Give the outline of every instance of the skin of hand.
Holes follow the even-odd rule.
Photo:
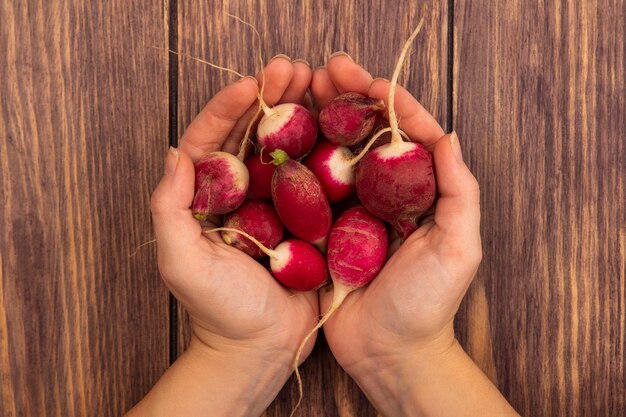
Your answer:
[[[405,89],[397,86],[395,104],[401,128],[411,139],[426,146],[433,155],[439,197],[434,212],[421,222],[421,226],[392,255],[378,276],[367,287],[354,291],[323,327],[326,339],[337,361],[358,383],[379,411],[386,415],[431,415],[418,401],[420,388],[425,393],[441,382],[441,392],[454,391],[454,376],[446,380],[437,377],[443,363],[459,365],[449,372],[470,375],[484,382],[480,392],[492,395],[504,415],[516,415],[486,378],[461,350],[454,336],[453,320],[462,299],[478,268],[481,258],[479,184],[463,161],[457,134],[446,135],[432,116]],[[339,54],[329,60],[327,67],[314,71],[311,89],[314,98],[322,109],[330,99],[343,92],[354,91],[387,101],[390,83],[383,79],[375,79],[347,56]],[[432,410],[434,415],[496,415],[469,412],[470,407],[457,414],[460,410]],[[329,308],[332,298],[332,290],[321,291],[320,298],[322,312]],[[429,379],[430,386],[423,386],[420,376]],[[435,392],[426,402],[431,402],[441,393]],[[459,381],[459,391],[463,393],[463,384]]]
[[[358,369],[360,362],[369,360],[373,357],[401,354],[406,351],[438,344],[445,346],[451,345],[454,338],[452,322],[461,300],[479,265],[481,258],[479,188],[476,180],[462,161],[458,139],[452,142],[435,120],[406,90],[396,87],[396,108],[400,121],[400,127],[415,141],[421,142],[433,153],[439,197],[436,203],[436,209],[391,257],[379,275],[368,287],[354,292],[323,328],[337,360],[349,371]],[[339,55],[330,60],[326,70],[318,70],[314,73],[312,91],[314,97],[324,103],[335,94],[353,90],[386,101],[390,83],[382,79],[373,80],[367,72],[345,56]],[[332,92],[318,90],[318,86],[332,84],[336,89]],[[325,293],[323,297],[322,310],[328,307],[331,293]]]
[[[224,406],[223,415],[259,415],[275,397],[292,372],[292,361],[300,342],[315,324],[319,313],[317,292],[292,293],[280,285],[263,266],[242,252],[223,243],[218,233],[204,235],[202,231],[219,226],[215,224],[201,225],[193,216],[190,208],[194,195],[194,163],[205,153],[221,150],[236,154],[249,121],[258,108],[257,96],[261,79],[244,78],[227,86],[215,95],[189,126],[183,136],[178,149],[170,149],[167,157],[165,175],[152,195],[151,206],[157,245],[159,270],[166,285],[189,313],[194,329],[189,354],[197,358],[196,362],[182,358],[178,373],[174,366],[169,378],[144,399],[143,409],[156,410],[156,404],[165,404],[165,387],[175,386],[176,381],[193,380],[194,367],[211,366],[214,373],[223,370],[224,374],[215,381],[218,386],[212,388],[210,380],[203,380],[202,392],[217,392],[222,403],[230,400],[228,390],[236,397],[241,396],[251,403],[244,411]],[[278,56],[269,62],[265,69],[264,99],[270,106],[284,101],[305,103],[312,73],[308,64]],[[207,415],[219,415],[214,398]],[[303,360],[309,355],[314,343],[312,339],[302,356]],[[245,393],[239,393],[231,384],[239,385]],[[187,415],[204,415],[193,409]],[[199,400],[200,407],[208,400]]]

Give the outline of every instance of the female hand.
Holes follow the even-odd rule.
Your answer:
[[[213,98],[193,121],[183,136],[178,150],[170,149],[167,158],[165,175],[152,195],[151,206],[158,250],[158,264],[164,282],[189,313],[193,328],[192,345],[162,379],[139,407],[151,415],[200,415],[202,409],[209,415],[259,415],[275,397],[291,373],[294,353],[319,314],[317,293],[292,293],[283,287],[257,262],[242,252],[223,243],[218,233],[203,235],[203,227],[194,219],[190,208],[194,195],[194,162],[207,153],[220,150],[236,153],[246,128],[258,105],[256,100],[260,81],[247,77],[224,88]],[[270,105],[283,101],[303,102],[310,83],[311,71],[307,64],[300,62],[292,63],[284,57],[276,57],[265,68],[264,100]],[[315,340],[311,340],[301,358],[306,358],[312,349]],[[216,228],[218,224],[206,224],[205,228]]]
[[[395,105],[401,128],[412,140],[423,144],[433,153],[437,186],[439,194],[433,214],[424,219],[419,227],[397,250],[371,284],[352,293],[323,327],[326,338],[337,361],[359,384],[377,408],[386,415],[422,415],[418,412],[434,411],[435,415],[461,415],[472,409],[471,401],[463,401],[464,396],[478,389],[481,395],[494,394],[497,406],[509,407],[497,391],[463,353],[454,337],[453,320],[462,299],[477,270],[481,257],[479,189],[477,181],[463,162],[458,139],[455,134],[445,135],[438,123],[405,89],[397,87]],[[312,82],[312,95],[323,107],[333,96],[346,91],[355,91],[387,102],[389,82],[382,79],[373,80],[370,74],[346,56],[339,55],[330,59],[327,69],[315,70]],[[321,310],[326,311],[331,303],[332,291],[321,294]],[[456,375],[469,375],[476,372],[480,373],[468,387]],[[435,399],[452,392],[458,394],[448,403],[437,405]],[[449,404],[463,405],[459,410]]]

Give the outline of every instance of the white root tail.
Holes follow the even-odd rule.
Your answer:
[[[392,143],[402,142],[402,136],[398,124],[398,120],[395,111],[395,92],[398,78],[408,51],[413,41],[423,26],[424,22],[424,17],[423,15],[417,26],[405,43],[398,58],[397,64],[394,70],[391,81],[388,99],[387,109],[388,108],[389,121],[392,134]],[[423,14],[425,14],[426,5],[424,5]]]
[[[260,250],[271,258],[275,260],[277,259],[276,252],[262,244],[261,242],[249,234],[241,230],[233,228],[221,227],[217,227],[219,228],[214,228],[202,231],[203,234],[207,234],[216,232],[225,231],[240,234],[248,239],[258,246]]]
[[[303,386],[298,367],[301,354],[308,341],[315,332],[320,329],[323,325],[339,307],[345,299],[354,289],[340,284],[335,284],[332,302],[331,306],[321,318],[317,324],[307,335],[301,343],[298,349],[294,359],[293,365],[296,377],[298,383],[299,395],[298,401],[290,413],[290,417],[294,416],[302,401],[303,397]]]

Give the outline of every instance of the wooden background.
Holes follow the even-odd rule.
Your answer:
[[[184,348],[189,332],[186,316],[160,283],[153,246],[128,257],[139,244],[152,238],[148,199],[162,172],[165,151],[210,97],[233,78],[197,63],[153,49],[170,47],[249,74],[257,70],[251,34],[222,14],[224,9],[252,22],[264,35],[264,57],[281,52],[320,67],[331,52],[344,49],[376,76],[389,77],[400,45],[417,21],[420,5],[408,0],[394,2],[321,0],[317,1],[170,0],[165,2],[56,0],[0,1],[0,365],[0,416],[117,416],[138,401]],[[452,0],[446,2],[430,1],[426,27],[418,38],[403,82],[447,130],[458,131],[466,160],[481,183],[484,260],[455,323],[460,341],[520,413],[527,416],[626,416],[626,273],[625,137],[626,125],[626,2],[622,0],[549,0],[516,1]],[[312,356],[302,368],[306,393],[300,416],[376,416],[376,412],[335,362],[321,338]],[[287,416],[295,398],[295,384],[291,380],[265,415]]]

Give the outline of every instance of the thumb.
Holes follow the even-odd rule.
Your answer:
[[[171,147],[167,155],[165,167],[165,174],[153,193],[151,199],[151,209],[158,251],[159,265],[164,276],[170,276],[168,272],[179,266],[188,264],[185,260],[195,257],[200,247],[197,242],[202,238],[202,230],[200,225],[193,216],[190,208],[194,195],[195,172],[193,163],[186,153],[175,148]]]
[[[436,204],[434,224],[450,242],[452,247],[471,251],[468,253],[480,252],[480,195],[478,182],[463,161],[459,140],[455,132],[445,135],[437,141],[433,152],[437,185],[440,196]]]

